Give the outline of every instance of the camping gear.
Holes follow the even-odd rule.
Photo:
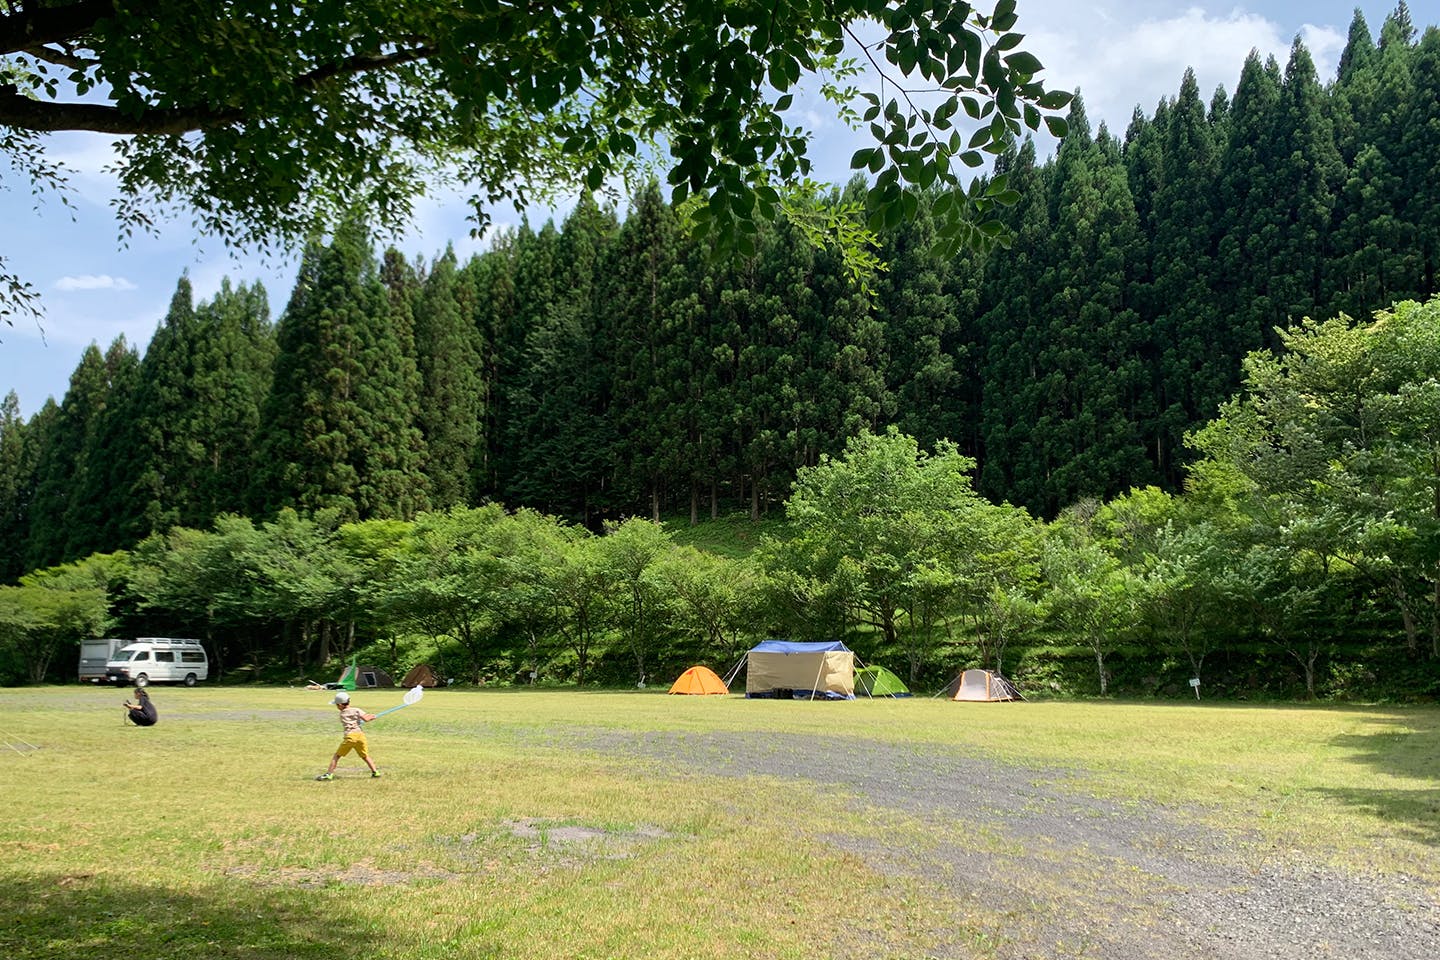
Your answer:
[[[893,672],[882,666],[872,665],[856,669],[854,679],[855,694],[873,697],[912,697],[911,691]]]
[[[421,663],[411,668],[402,680],[400,686],[407,688],[418,686],[432,688],[444,685],[440,678],[429,665]]]
[[[394,707],[389,708],[374,715],[374,719],[378,719],[382,716],[391,713],[420,701],[423,696],[424,691],[422,687],[417,685],[408,691],[403,699],[405,701]]]
[[[946,698],[955,701],[994,702],[1003,701],[1017,701],[1025,699],[1012,683],[997,673],[981,669],[970,669],[965,671],[944,689]]]
[[[746,653],[746,698],[854,699],[854,653],[840,641],[818,642],[799,642],[767,639]]]
[[[700,695],[727,695],[729,691],[725,683],[711,670],[704,666],[693,666],[682,673],[669,690],[669,694]]]
[[[338,682],[339,688],[351,691],[358,689],[377,688],[392,688],[396,685],[390,675],[383,670],[373,665],[357,665],[356,659],[352,658],[351,664],[345,668]]]

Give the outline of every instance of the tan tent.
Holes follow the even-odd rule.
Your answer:
[[[750,698],[854,699],[854,654],[840,641],[814,643],[767,640],[753,648],[746,654],[746,696]]]
[[[418,664],[410,669],[401,682],[401,686],[408,689],[418,686],[430,688],[442,686],[444,684],[428,664]]]
[[[980,669],[970,669],[965,671],[945,689],[945,693],[948,699],[955,701],[989,702],[1023,700],[1023,697],[1012,683],[997,673]]]

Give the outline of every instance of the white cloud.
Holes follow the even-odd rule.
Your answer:
[[[136,285],[124,277],[114,277],[106,274],[96,275],[65,276],[56,281],[55,286],[57,290],[68,292],[100,290],[121,291],[132,291],[137,289]]]
[[[1216,12],[1194,4],[1182,9],[1122,2],[1092,5],[1058,4],[1052,0],[1037,0],[1020,6],[1022,32],[1030,25],[1026,46],[1044,62],[1048,87],[1081,91],[1093,128],[1106,121],[1113,133],[1122,134],[1137,106],[1149,117],[1161,99],[1176,96],[1186,67],[1194,70],[1202,99],[1206,101],[1220,85],[1232,96],[1245,59],[1253,49],[1286,64],[1294,37],[1298,33],[1312,56],[1322,83],[1330,80],[1346,37],[1334,27],[1305,25],[1297,29],[1241,7]]]

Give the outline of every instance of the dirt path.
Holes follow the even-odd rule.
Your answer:
[[[969,919],[995,917],[996,954],[1002,958],[1044,958],[1283,960],[1432,960],[1440,955],[1440,901],[1413,878],[1342,874],[1238,831],[1215,831],[1153,804],[1115,803],[1084,795],[1083,785],[1064,772],[1015,766],[959,753],[836,737],[656,733],[633,737],[593,731],[565,731],[565,747],[651,759],[714,776],[809,780],[836,802],[867,813],[872,822],[895,823],[904,839],[893,847],[843,835],[828,839],[862,856],[877,869],[930,884],[973,910]],[[966,942],[950,942],[936,956],[971,957],[974,949]]]

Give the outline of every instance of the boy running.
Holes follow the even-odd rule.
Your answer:
[[[375,716],[351,706],[349,694],[344,691],[338,691],[331,702],[337,706],[344,733],[344,738],[331,759],[327,772],[318,776],[316,780],[325,781],[333,780],[336,767],[341,757],[354,750],[370,769],[372,778],[381,776],[369,754],[366,737],[360,723],[374,720]]]

